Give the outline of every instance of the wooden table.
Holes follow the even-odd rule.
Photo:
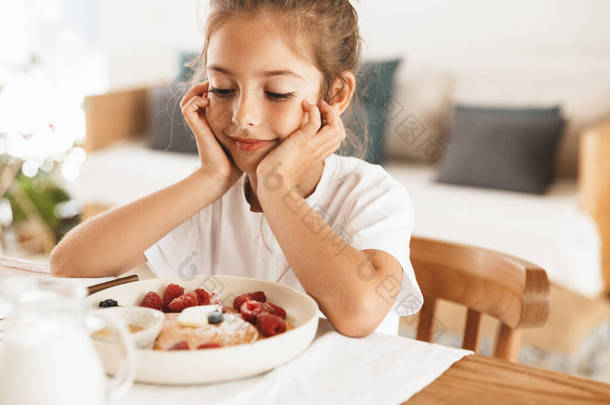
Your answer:
[[[455,405],[492,404],[496,405],[513,404],[525,405],[532,404],[573,404],[610,404],[610,385],[574,376],[513,363],[478,355],[471,355],[463,358],[454,364],[438,378],[404,404],[450,404]],[[48,265],[0,256],[0,276],[11,275],[49,275]]]
[[[552,405],[610,404],[610,385],[566,374],[545,370],[488,357],[470,354],[453,364],[446,372],[404,404],[469,404],[492,404],[497,405],[512,404],[527,405],[554,404]]]

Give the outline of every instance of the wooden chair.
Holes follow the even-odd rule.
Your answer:
[[[411,253],[411,261],[424,298],[424,302],[419,315],[416,339],[430,342],[433,336],[435,309],[438,300],[446,300],[468,307],[462,347],[478,353],[481,314],[486,314],[500,320],[492,356],[517,363],[522,336],[521,327],[534,327],[544,325],[549,317],[550,309],[550,284],[546,273],[542,268],[520,259],[487,249],[418,237],[412,237],[410,245]]]

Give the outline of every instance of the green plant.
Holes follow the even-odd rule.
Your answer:
[[[78,217],[71,217],[65,218],[58,214],[57,207],[62,203],[70,201],[70,197],[66,191],[57,185],[50,174],[40,171],[33,177],[26,176],[20,171],[15,178],[11,187],[7,193],[6,197],[10,202],[13,213],[14,220],[14,224],[18,224],[28,220],[33,215],[38,215],[53,234],[58,242],[72,227],[78,223]]]

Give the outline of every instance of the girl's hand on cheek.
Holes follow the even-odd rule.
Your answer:
[[[210,101],[207,95],[210,82],[206,82],[193,86],[185,95],[182,99],[180,105],[184,118],[194,134],[196,141],[201,164],[200,170],[208,176],[217,179],[222,189],[226,191],[239,178],[242,173],[240,169],[235,165],[230,156],[224,149],[213,132],[206,118],[206,111],[210,105]]]
[[[266,155],[257,167],[257,178],[263,179],[267,176],[279,175],[292,186],[297,186],[308,172],[312,170],[315,166],[339,149],[341,143],[347,136],[341,119],[337,109],[324,101],[320,102],[319,108],[303,100],[302,105],[303,109],[308,115],[309,121],[303,126],[284,139],[281,144]],[[266,183],[259,180],[257,184],[257,188]],[[323,115],[326,124],[320,129]]]

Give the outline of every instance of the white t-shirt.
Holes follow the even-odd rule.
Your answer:
[[[398,335],[399,316],[411,315],[420,309],[423,299],[409,258],[410,254],[409,244],[414,222],[414,213],[411,200],[404,186],[389,175],[382,166],[369,163],[361,159],[334,154],[325,159],[323,173],[315,190],[305,200],[345,242],[357,249],[379,249],[388,252],[398,260],[403,269],[403,280],[399,294],[393,300],[388,291],[394,291],[398,280],[388,277],[375,288],[383,299],[394,301],[392,308],[375,331],[393,335]],[[223,196],[175,228],[144,252],[150,268],[159,278],[180,275],[186,279],[196,274],[219,274],[236,275],[275,281],[305,292],[283,253],[263,213],[252,212],[245,193],[246,176],[245,172]],[[363,270],[354,268],[354,278],[371,276]],[[337,254],[345,244],[335,243]],[[314,231],[316,224],[309,224]]]

